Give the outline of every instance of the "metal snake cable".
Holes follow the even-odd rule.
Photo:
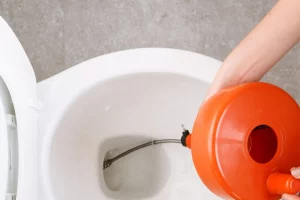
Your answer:
[[[109,167],[116,161],[123,157],[136,151],[144,148],[147,147],[154,145],[166,143],[176,143],[181,144],[181,140],[175,139],[164,139],[160,140],[155,140],[139,145],[128,150],[110,159],[105,160],[103,163],[103,170]]]

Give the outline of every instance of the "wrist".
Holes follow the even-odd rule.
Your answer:
[[[211,86],[210,87],[207,94],[206,100],[211,96],[223,89],[230,87],[237,86],[244,83],[251,82],[259,81],[260,79],[257,75],[262,73],[258,73],[250,62],[246,63],[240,63],[236,62],[238,60],[236,59],[231,61],[235,61],[235,62],[231,62],[230,55],[223,63],[220,69],[214,79]]]

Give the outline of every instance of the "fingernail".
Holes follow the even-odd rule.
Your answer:
[[[300,178],[300,168],[298,167],[296,168],[292,168],[291,170],[291,174],[296,178]]]

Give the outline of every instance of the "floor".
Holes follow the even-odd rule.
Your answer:
[[[239,42],[260,20],[278,0],[152,0],[86,0],[82,1],[72,0],[0,0],[0,15],[8,22],[19,38],[34,67],[38,80],[42,80],[90,58],[120,50],[144,47],[164,47],[182,49],[196,52],[223,60]],[[291,94],[300,102],[300,67],[300,44],[293,48],[282,61],[265,76],[264,80],[280,86]]]

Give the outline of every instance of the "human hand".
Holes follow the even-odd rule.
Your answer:
[[[284,194],[281,199],[282,200],[300,200],[300,197],[299,197],[295,195]],[[300,167],[295,167],[297,168],[292,168],[291,171],[291,173],[295,178],[300,179]]]
[[[300,11],[299,0],[280,0],[276,5],[264,18],[230,54],[225,60],[222,66],[210,87],[205,100],[221,90],[225,88],[238,85],[249,82],[255,82],[260,81],[263,76],[300,40]]]

